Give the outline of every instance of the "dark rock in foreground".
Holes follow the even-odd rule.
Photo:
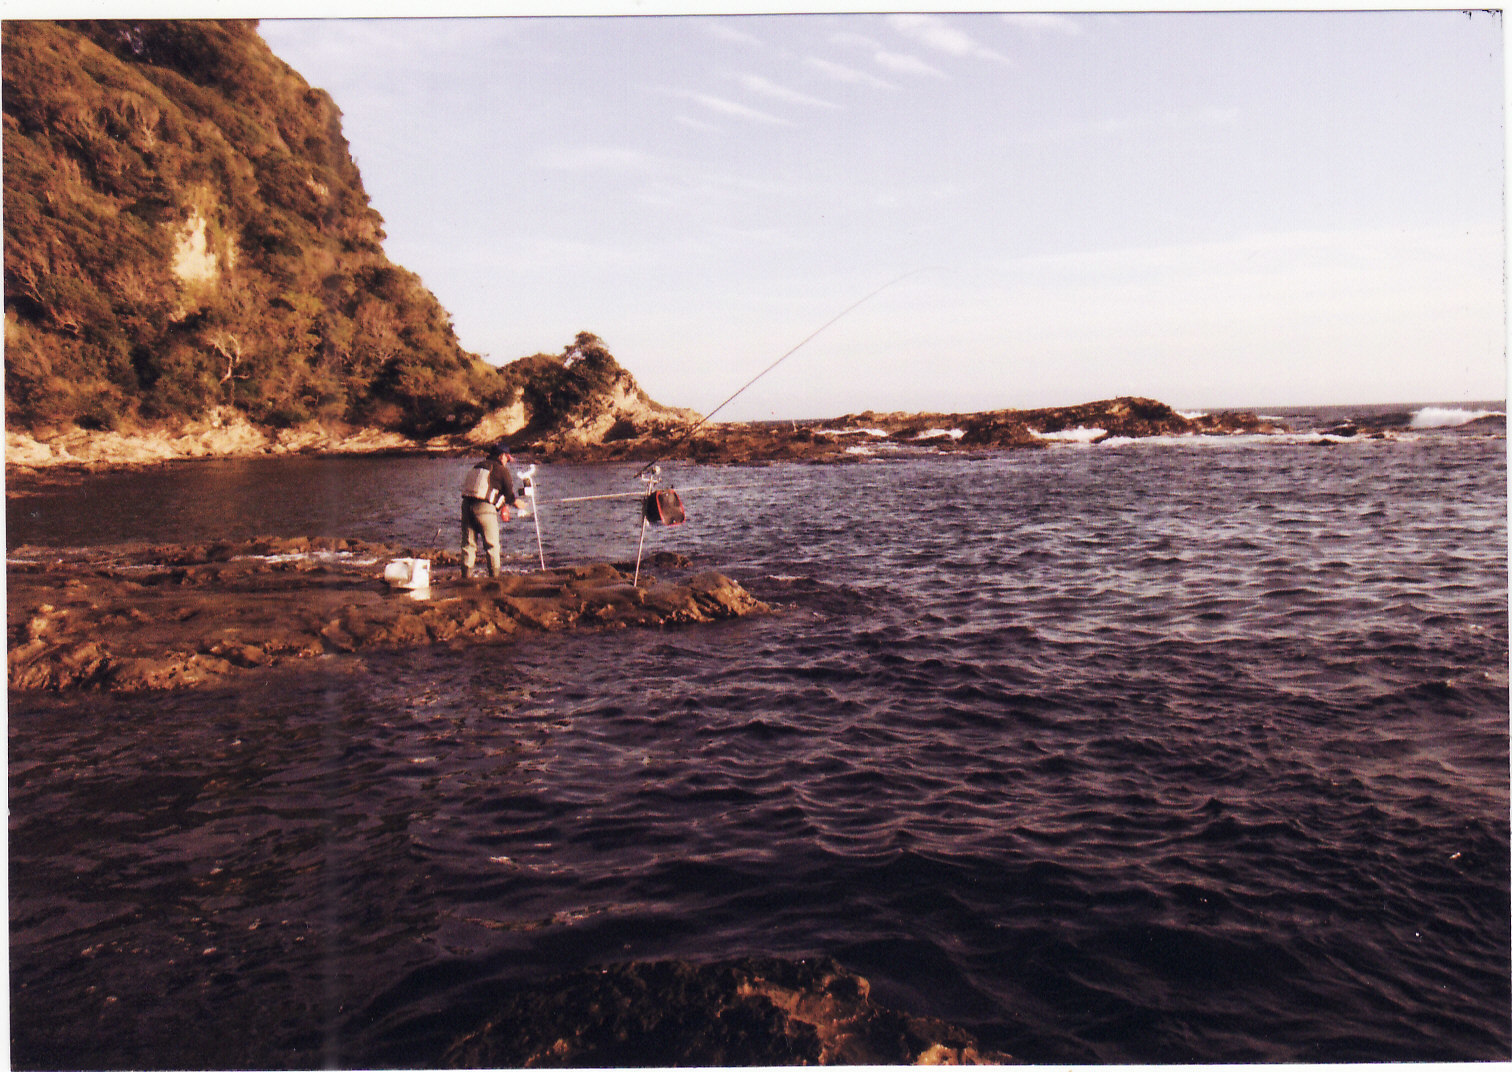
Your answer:
[[[463,1029],[438,1059],[446,1067],[619,1067],[974,1064],[1009,1062],[1007,1055],[985,1051],[963,1030],[938,1021],[906,1015],[873,1003],[867,982],[827,958],[801,961],[754,958],[702,966],[677,961],[627,964],[594,969],[502,995],[482,1023]],[[435,1055],[387,1054],[401,1064],[433,1060]]]
[[[353,540],[265,539],[239,543],[155,548],[126,553],[13,549],[7,559],[9,688],[25,690],[89,687],[118,691],[169,689],[203,684],[235,671],[328,654],[430,644],[493,641],[521,632],[711,622],[766,610],[738,584],[717,573],[699,573],[672,584],[643,574],[637,587],[626,572],[604,563],[464,581],[456,577],[457,552],[401,549]],[[424,595],[394,589],[381,580],[385,563],[396,557],[429,557],[434,567],[432,586]]]

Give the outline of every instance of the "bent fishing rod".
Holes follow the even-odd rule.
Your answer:
[[[637,477],[643,476],[689,439],[716,414],[746,390],[821,333],[860,306],[883,291],[929,268],[918,268],[904,274],[884,284],[848,306],[823,324],[753,377],[666,447],[660,455],[649,462],[637,473]]]

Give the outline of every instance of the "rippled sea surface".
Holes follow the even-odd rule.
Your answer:
[[[714,626],[528,638],[512,645],[323,659],[164,697],[9,696],[12,1059],[18,1067],[422,1064],[501,986],[628,960],[827,955],[869,979],[879,1002],[964,1026],[990,1047],[1036,1063],[1512,1060],[1509,887],[1507,485],[1505,428],[1497,425],[1319,445],[1296,438],[1056,446],[1045,451],[942,457],[879,454],[842,466],[666,467],[682,491],[690,522],[646,541],[742,580],[775,614]],[[453,542],[460,460],[394,458],[206,463],[125,476],[10,481],[8,543],[156,542],[317,532],[420,543]],[[552,501],[633,489],[634,466],[549,466],[540,471],[542,544],[549,564],[634,557],[635,500]],[[534,527],[517,519],[505,534],[516,569],[537,555]]]

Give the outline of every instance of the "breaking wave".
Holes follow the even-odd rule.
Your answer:
[[[1077,443],[1092,443],[1107,434],[1105,429],[1100,428],[1079,427],[1049,432],[1041,432],[1034,429],[1029,429],[1030,435],[1042,440]]]
[[[1448,407],[1424,407],[1413,414],[1409,427],[1418,429],[1455,427],[1488,417],[1505,417],[1505,412],[1490,410],[1470,410]]]

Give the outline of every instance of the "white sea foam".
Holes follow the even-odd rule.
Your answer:
[[[875,452],[871,448],[864,446],[852,446],[845,449],[845,453],[864,456],[873,456]]]
[[[1490,416],[1505,416],[1505,412],[1490,410],[1470,410],[1446,407],[1425,407],[1413,414],[1409,427],[1420,429],[1454,427]]]
[[[313,551],[309,552],[281,553],[262,555],[247,555],[235,557],[245,560],[263,561],[273,565],[300,561],[305,561],[328,565],[370,566],[378,563],[380,559],[353,552]]]
[[[890,433],[881,429],[872,428],[838,429],[821,428],[816,430],[816,434],[837,436],[858,435],[862,434],[878,438],[887,438]]]
[[[1289,433],[1248,433],[1219,435],[1185,434],[1136,437],[1117,436],[1108,438],[1095,445],[1100,449],[1133,446],[1143,447],[1176,446],[1198,449],[1218,449],[1244,446],[1289,445],[1311,445],[1323,442],[1334,444],[1364,444],[1394,441],[1412,441],[1419,437],[1388,432],[1381,438],[1363,435],[1345,437],[1313,432]]]
[[[1207,440],[1233,442],[1245,438],[1237,436],[1218,437],[1208,436],[1199,436],[1187,433],[1170,435],[1156,435],[1139,437],[1121,436],[1111,436],[1095,444],[1100,448],[1136,445],[1151,446],[1194,445]],[[1255,436],[1255,440],[1269,437]]]
[[[965,435],[964,430],[957,428],[951,429],[931,428],[916,434],[914,438],[918,440],[927,440],[948,437],[953,440],[959,440]]]
[[[1029,428],[1030,434],[1040,439],[1062,442],[1085,443],[1090,443],[1106,434],[1106,430],[1099,428],[1078,427],[1047,433],[1043,433]]]
[[[1207,412],[1199,411],[1183,411],[1177,410],[1178,415],[1189,420],[1196,420],[1208,416]]]

